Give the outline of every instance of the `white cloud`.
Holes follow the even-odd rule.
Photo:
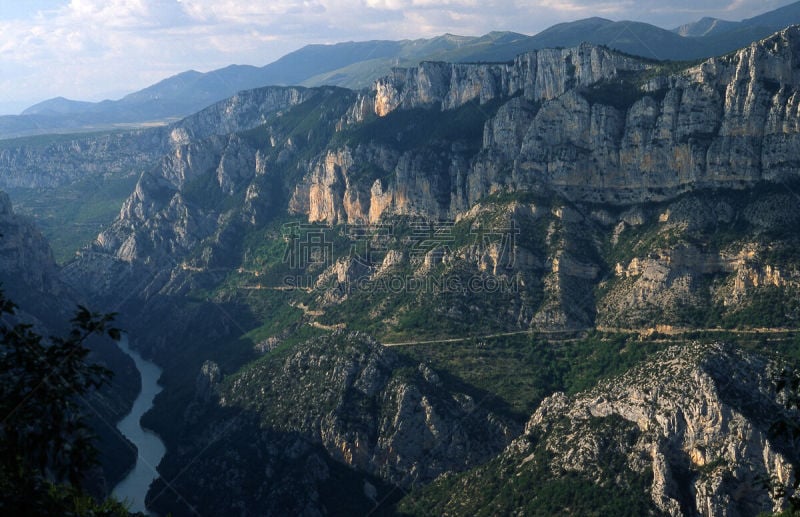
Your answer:
[[[571,13],[583,16],[600,15],[614,15],[615,18],[645,21],[667,28],[694,20],[703,16],[720,17],[735,21],[756,15],[792,3],[792,0],[704,0],[700,2],[696,0],[628,0],[621,2],[611,2],[607,0],[536,0],[536,4],[555,13]]]
[[[554,12],[576,14],[584,15],[606,13],[613,13],[624,12],[629,9],[634,2],[567,2],[555,0],[539,0],[535,4],[541,8],[547,9]]]

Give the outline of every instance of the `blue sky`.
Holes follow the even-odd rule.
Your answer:
[[[793,2],[789,0],[722,0],[700,1],[643,0],[299,0],[0,0],[0,113],[15,113],[41,100],[59,96],[80,100],[96,100],[119,97],[187,69],[206,71],[235,63],[262,66],[289,52],[310,43],[430,37],[445,33],[480,35],[495,30],[510,30],[532,35],[554,24],[592,16],[643,21],[670,28],[708,15],[737,21]]]

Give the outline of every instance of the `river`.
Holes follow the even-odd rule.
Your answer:
[[[151,431],[142,428],[140,422],[142,416],[152,407],[154,398],[163,389],[157,384],[162,371],[157,365],[142,358],[137,352],[130,349],[126,336],[117,345],[133,359],[142,379],[141,391],[137,397],[129,414],[124,417],[117,425],[118,430],[137,446],[138,452],[137,460],[134,467],[128,474],[113,490],[113,495],[121,500],[126,500],[131,503],[130,510],[150,514],[144,504],[146,494],[150,485],[158,476],[156,468],[166,451],[165,445],[157,435]]]

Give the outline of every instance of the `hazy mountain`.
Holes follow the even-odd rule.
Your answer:
[[[529,49],[529,36],[511,32],[493,32],[480,37],[469,37],[447,34],[430,39],[408,40],[399,42],[396,52],[382,56],[374,52],[365,59],[327,72],[316,74],[302,81],[301,85],[308,86],[333,85],[356,89],[367,87],[375,80],[389,73],[394,66],[413,66],[423,61],[471,62],[480,61],[490,61],[499,62],[512,60],[516,55]]]
[[[505,32],[495,32],[479,37],[445,35],[429,39],[390,41],[345,42],[332,45],[309,45],[291,53],[266,66],[233,65],[205,73],[194,71],[183,72],[115,101],[108,100],[96,103],[73,101],[59,97],[32,106],[20,115],[0,117],[0,138],[55,132],[83,131],[181,118],[240,91],[267,85],[293,85],[316,86],[326,84],[358,89],[369,86],[371,82],[386,74],[395,66],[411,66],[426,60],[457,62],[505,62],[526,51],[545,48],[575,46],[583,42],[605,45],[631,54],[659,60],[688,60],[727,53],[762,38],[787,25],[800,22],[800,2],[736,23],[706,18],[669,31],[646,23],[627,21],[613,21],[597,17],[556,25],[534,36]]]
[[[780,29],[800,22],[800,1],[740,22],[733,22],[712,18],[706,18],[680,26],[670,31],[645,23],[626,21],[615,22],[601,18],[592,18],[556,25],[532,37],[523,44],[529,48],[543,48],[559,46],[573,46],[583,42],[605,45],[635,55],[662,60],[686,60],[709,57],[733,51],[750,43],[766,37]]]
[[[96,103],[70,100],[63,97],[57,97],[32,106],[23,111],[21,115],[68,115],[82,112],[91,108]]]
[[[596,17],[574,22],[558,24],[530,38],[529,45],[534,48],[546,48],[575,46],[583,42],[604,45],[635,55],[662,60],[675,60],[692,59],[706,54],[702,46],[697,41],[679,36],[672,32],[646,23],[627,21],[616,22]]]
[[[785,26],[790,23],[795,23],[800,13],[800,2],[796,2],[765,13],[742,21],[740,25],[754,27],[769,27],[777,29]]]
[[[767,34],[800,21],[800,1],[769,12],[737,22],[708,17],[682,25],[672,30],[676,34],[687,37],[710,37],[714,39],[726,33],[737,32],[740,38],[752,37],[746,34],[763,34],[765,30]]]
[[[737,22],[732,22],[715,18],[705,17],[697,21],[685,24],[673,29],[674,32],[683,37],[701,37],[710,35],[715,33],[724,32],[733,29],[738,25]]]
[[[115,101],[108,100],[96,103],[72,101],[62,98],[48,100],[31,107],[18,116],[0,116],[0,138],[55,132],[66,132],[113,127],[119,125],[181,118],[241,91],[267,85],[279,85],[341,83],[350,87],[360,88],[388,72],[393,65],[400,63],[408,65],[427,59],[448,59],[460,54],[469,57],[470,51],[478,51],[497,42],[504,43],[525,37],[509,33],[501,33],[478,37],[459,37],[447,35],[424,40],[348,42],[331,45],[309,45],[287,55],[263,67],[234,65],[204,73],[193,71],[183,72]],[[357,74],[339,74],[338,80],[329,73],[360,63],[368,65]],[[515,55],[509,52],[503,59],[512,59]]]

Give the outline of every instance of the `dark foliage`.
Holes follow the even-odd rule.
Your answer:
[[[92,442],[93,436],[81,411],[80,402],[91,391],[100,387],[110,379],[111,372],[103,367],[86,363],[89,350],[85,344],[91,336],[104,334],[116,340],[120,338],[120,330],[112,326],[113,314],[95,314],[80,305],[72,321],[72,329],[66,338],[56,337],[44,338],[28,324],[6,322],[14,316],[16,305],[0,293],[0,356],[0,473],[0,515],[128,515],[123,507],[112,500],[99,506],[82,490],[81,483],[88,469],[95,464],[96,451]]]

